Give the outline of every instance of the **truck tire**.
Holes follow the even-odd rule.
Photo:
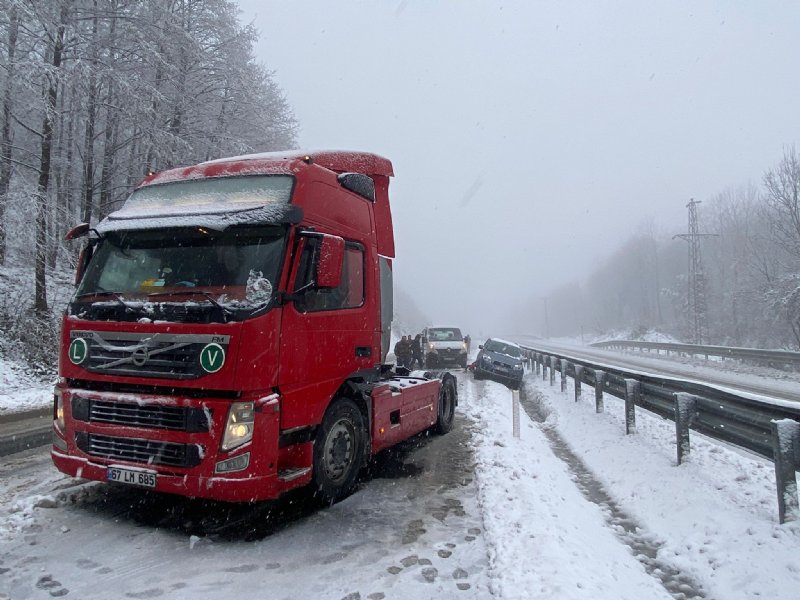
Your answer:
[[[313,484],[317,493],[326,503],[331,504],[347,496],[355,487],[364,459],[364,447],[366,440],[364,420],[362,414],[354,402],[348,399],[334,400],[327,410],[317,434],[314,445],[313,462]]]
[[[457,391],[454,376],[446,374],[441,380],[438,402],[438,412],[437,421],[434,427],[435,432],[442,435],[447,433],[453,428],[455,408],[457,401]]]

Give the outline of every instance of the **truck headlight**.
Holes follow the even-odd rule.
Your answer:
[[[229,412],[222,444],[222,450],[230,450],[244,444],[252,439],[254,424],[254,406],[253,402],[237,402],[230,405]]]
[[[54,391],[54,420],[58,429],[63,433],[65,429],[63,394],[62,390],[56,388]]]
[[[523,370],[523,365],[521,364],[516,364],[514,365],[513,366],[513,370],[518,370],[516,371]]]
[[[485,362],[491,362],[491,357],[485,354],[483,355],[482,356],[482,360]]]

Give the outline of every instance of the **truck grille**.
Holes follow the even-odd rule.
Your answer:
[[[121,460],[148,465],[161,465],[177,467],[192,467],[201,463],[201,448],[195,444],[181,444],[133,438],[123,438],[80,432],[76,434],[76,443],[81,450],[92,456],[115,460]]]
[[[91,372],[135,377],[145,377],[179,379],[193,379],[205,375],[200,363],[200,353],[208,343],[216,343],[226,351],[230,336],[221,336],[186,334],[137,334],[116,332],[72,331],[71,338],[83,338],[87,344],[87,357],[82,365]]]
[[[122,402],[102,400],[93,400],[75,396],[71,401],[72,415],[76,420],[87,422],[104,423],[126,426],[193,432],[208,432],[210,427],[210,413],[200,408],[168,406],[157,404],[136,404],[129,402]]]

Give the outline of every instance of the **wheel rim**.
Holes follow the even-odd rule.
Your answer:
[[[331,428],[325,440],[323,466],[327,477],[333,481],[338,481],[346,477],[355,457],[354,453],[355,431],[353,424],[348,419],[340,419]]]

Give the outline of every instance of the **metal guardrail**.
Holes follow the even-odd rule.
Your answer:
[[[573,377],[575,381],[575,399],[580,398],[582,382],[595,387],[596,412],[603,412],[603,393],[625,399],[626,433],[635,433],[635,406],[639,407],[676,422],[677,464],[680,465],[690,450],[689,429],[694,430],[714,439],[748,449],[775,462],[780,522],[800,519],[800,507],[795,473],[800,465],[800,406],[787,406],[760,401],[703,384],[647,374],[597,363],[523,345],[523,353],[534,362],[536,374],[546,380],[549,371],[550,385],[554,385],[556,370],[561,372],[561,391],[567,391],[566,377]]]
[[[781,350],[688,344],[650,342],[626,340],[611,340],[589,344],[593,347],[624,350],[628,349],[652,351],[669,353],[684,354],[695,356],[709,356],[752,361],[764,364],[785,364],[800,365],[800,352]]]

